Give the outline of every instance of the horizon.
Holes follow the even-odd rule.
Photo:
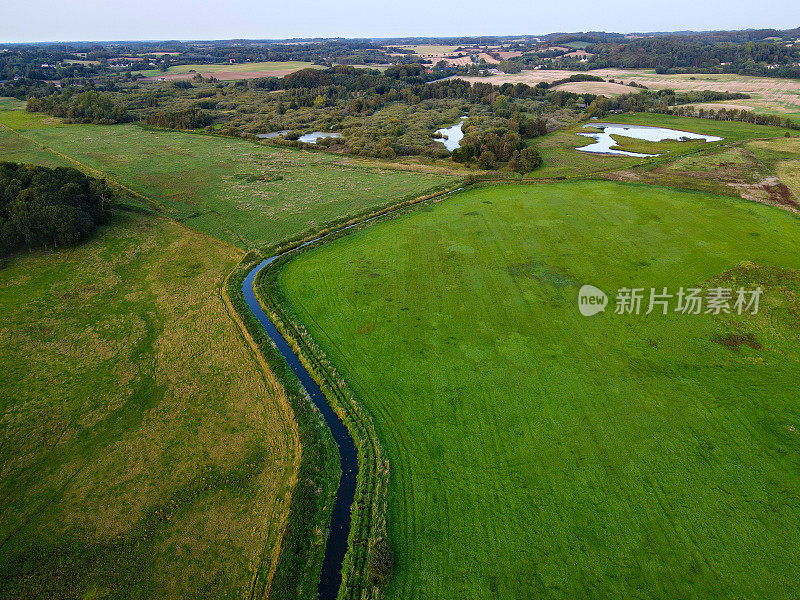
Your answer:
[[[392,11],[363,6],[358,0],[346,0],[334,6],[314,0],[300,0],[289,13],[280,5],[259,5],[253,0],[235,0],[223,8],[206,0],[180,0],[167,4],[146,0],[135,5],[116,5],[110,8],[95,0],[75,6],[48,0],[35,0],[30,3],[8,6],[6,17],[0,25],[0,43],[11,44],[147,41],[183,41],[357,39],[442,38],[540,36],[563,32],[612,32],[626,35],[643,34],[771,29],[784,30],[787,22],[800,23],[800,5],[792,0],[769,0],[761,5],[758,16],[754,19],[752,3],[736,0],[699,6],[690,0],[678,0],[668,6],[645,11],[632,0],[616,0],[602,5],[584,0],[572,3],[568,14],[558,6],[534,6],[515,0],[502,0],[489,10],[476,0],[458,3],[453,0],[432,5],[421,0],[408,0],[402,10]],[[522,29],[539,33],[508,32],[510,22]],[[280,19],[273,19],[273,13],[280,14]]]
[[[795,27],[780,28],[774,27],[751,27],[735,29],[691,29],[640,31],[585,30],[565,31],[553,31],[541,33],[522,33],[500,34],[451,35],[433,36],[429,35],[367,36],[302,36],[281,38],[273,37],[232,37],[210,38],[184,38],[166,37],[162,38],[76,39],[50,39],[15,41],[0,40],[0,44],[7,45],[69,44],[85,44],[161,43],[224,42],[308,43],[323,41],[354,41],[361,40],[370,42],[419,41],[429,40],[446,41],[472,40],[480,38],[489,38],[505,40],[512,38],[539,38],[563,35],[580,35],[615,34],[625,36],[691,35],[740,31],[753,31],[770,30],[778,32],[800,30],[800,24]]]

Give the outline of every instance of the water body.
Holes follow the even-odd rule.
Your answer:
[[[446,145],[444,146],[451,152],[459,147],[459,143],[464,136],[462,128],[463,124],[468,117],[464,116],[460,118],[460,122],[450,127],[436,130],[436,133],[440,134],[444,137],[436,140]]]
[[[255,296],[253,284],[258,273],[278,257],[274,256],[263,261],[249,272],[242,285],[242,289],[246,303],[297,377],[314,404],[321,413],[334,438],[338,448],[341,467],[341,473],[325,550],[318,590],[319,600],[335,600],[338,595],[342,577],[342,565],[347,548],[347,544],[351,523],[351,508],[355,495],[358,472],[358,456],[356,447],[347,429],[328,403],[326,397],[264,311]]]
[[[619,135],[647,141],[657,142],[665,140],[703,140],[707,142],[715,142],[724,139],[720,137],[700,134],[665,128],[636,125],[626,125],[603,123],[588,123],[583,128],[590,127],[600,129],[599,133],[579,133],[578,135],[593,138],[597,140],[592,144],[576,149],[585,152],[620,155],[636,157],[652,157],[659,156],[659,154],[649,154],[630,152],[612,148],[617,145],[611,135]]]
[[[335,132],[324,132],[316,131],[299,137],[300,142],[316,144],[319,139],[330,138],[341,138],[343,134]]]
[[[264,139],[269,139],[277,137],[289,133],[289,131],[287,130],[281,130],[283,131],[272,132],[268,133],[256,134],[256,137]]]

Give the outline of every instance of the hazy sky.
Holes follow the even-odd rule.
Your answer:
[[[650,0],[461,0],[410,0],[386,2],[365,2],[361,0],[145,0],[21,0],[0,0],[3,4],[0,19],[0,42],[73,40],[200,39],[322,37],[368,37],[532,34],[597,30],[620,32],[762,28],[767,27],[785,29],[800,26],[800,0],[672,0],[657,2]]]

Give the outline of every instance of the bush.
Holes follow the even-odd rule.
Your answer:
[[[373,583],[383,588],[388,584],[392,577],[394,565],[394,557],[393,552],[388,542],[385,538],[379,538],[373,545],[369,553],[368,562],[368,574]]]
[[[494,153],[488,150],[486,150],[480,154],[477,160],[478,165],[481,169],[488,170],[495,169],[497,160]]]

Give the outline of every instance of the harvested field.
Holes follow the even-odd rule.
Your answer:
[[[622,82],[626,84],[633,82],[644,85],[651,89],[672,89],[678,91],[688,91],[705,90],[746,93],[752,97],[747,100],[737,100],[735,104],[760,112],[767,112],[800,117],[800,80],[717,74],[703,74],[657,75],[654,70],[599,69],[588,71],[589,74]],[[488,77],[461,77],[472,82],[485,82],[500,85],[507,82],[514,83],[525,83],[532,86],[542,81],[550,82],[566,78],[579,72],[563,70],[533,70],[511,75],[496,75]],[[635,92],[635,88],[628,91]]]
[[[603,95],[609,97],[633,93],[639,90],[621,84],[604,82],[595,82],[589,81],[587,82],[572,82],[563,84],[558,86],[554,89],[580,94],[588,93],[592,94]]]

